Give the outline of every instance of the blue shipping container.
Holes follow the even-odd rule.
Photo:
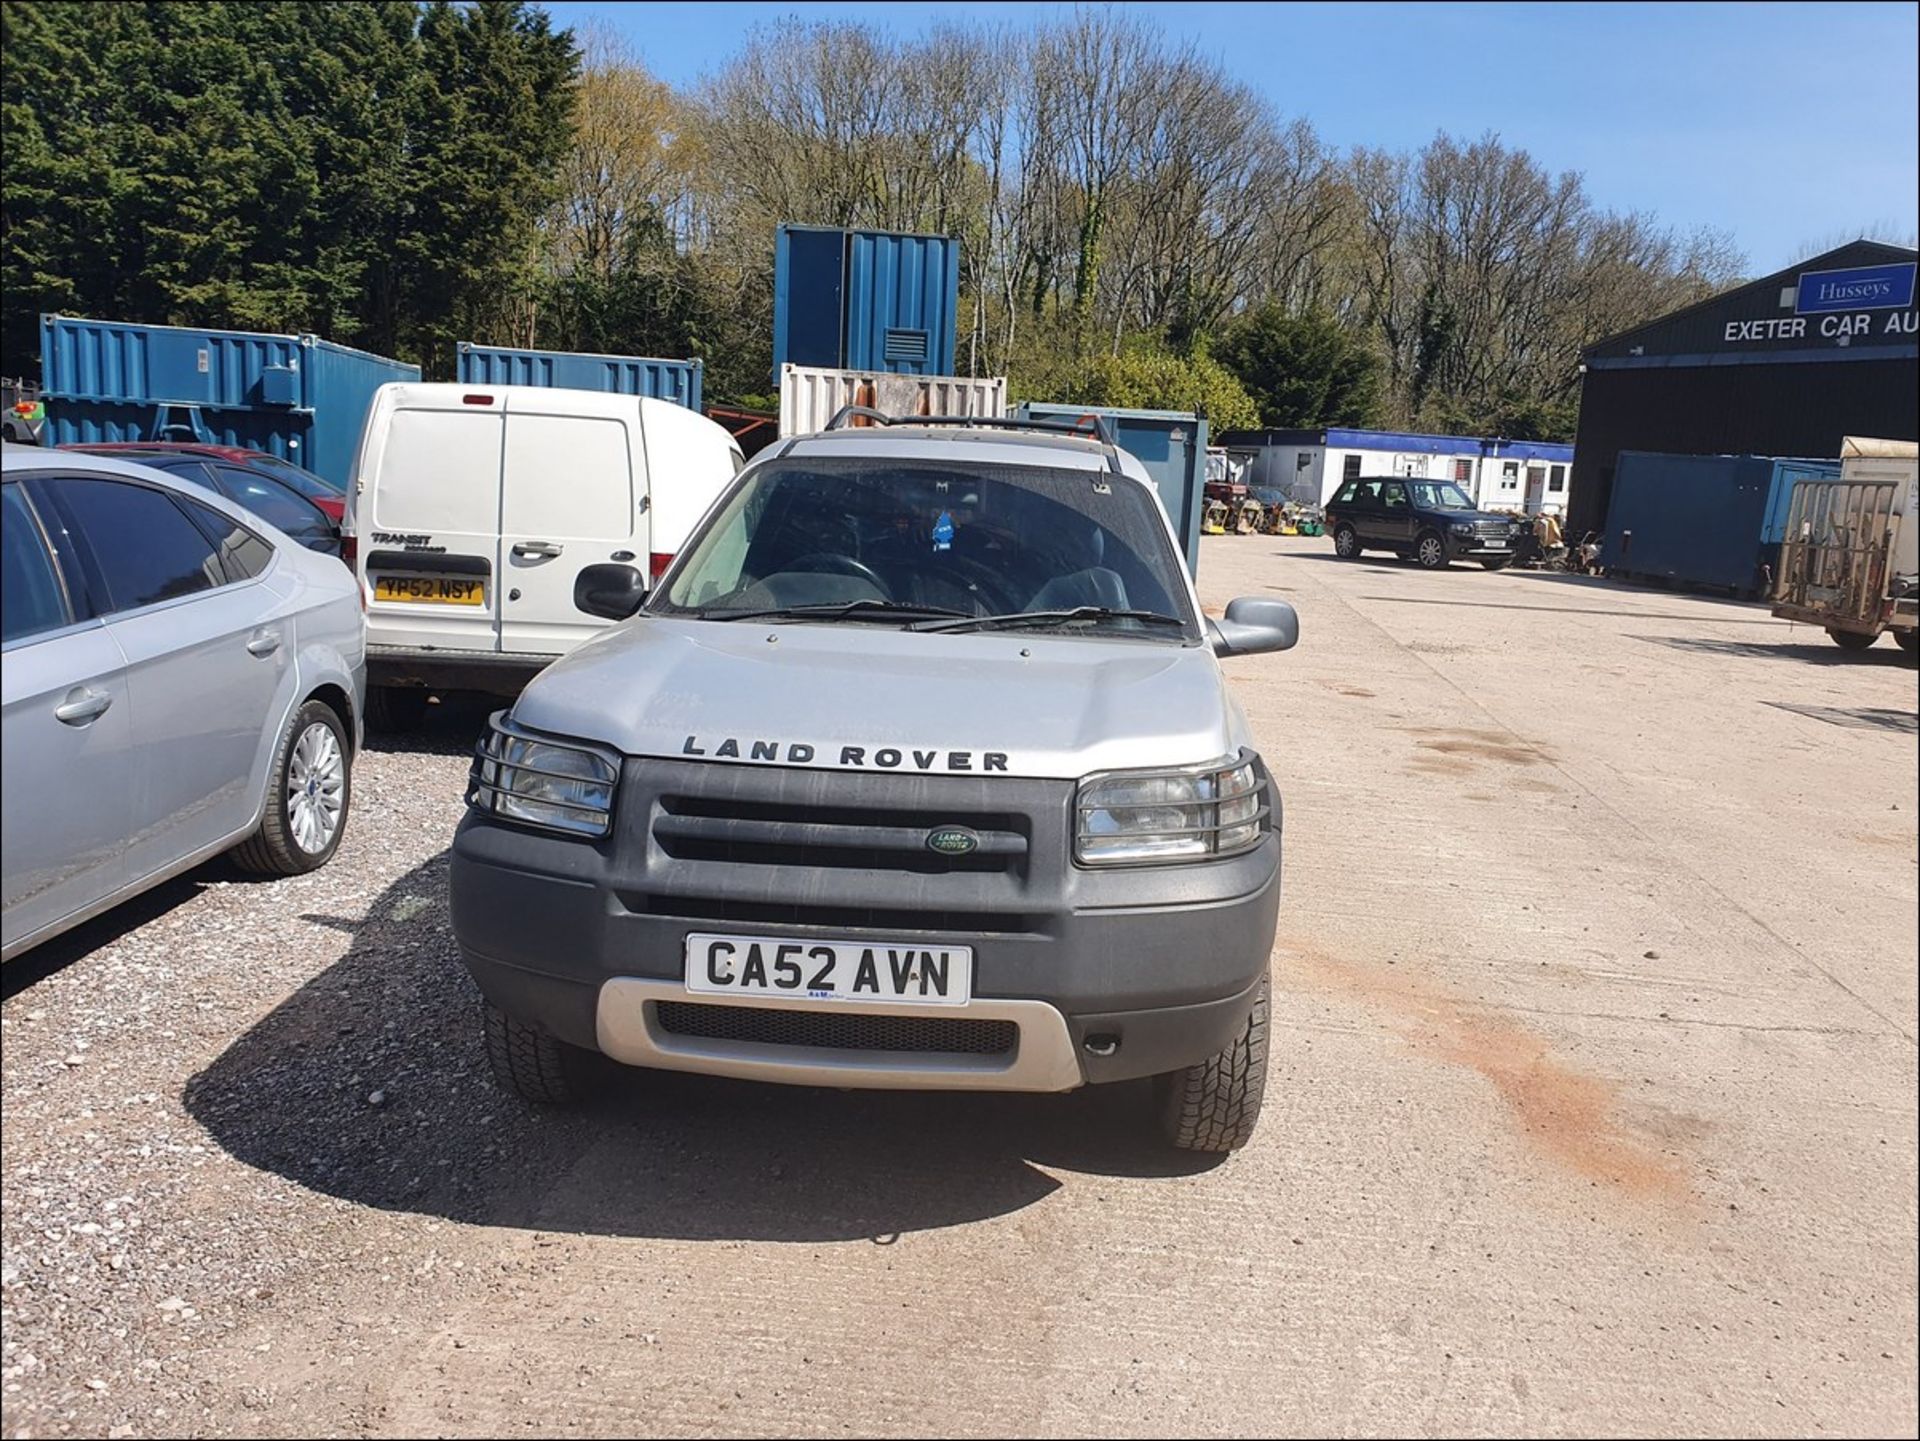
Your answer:
[[[46,444],[178,440],[243,447],[282,457],[344,487],[373,393],[383,383],[420,380],[419,367],[331,343],[311,334],[283,335],[133,324],[43,314],[41,321],[42,386],[47,408]]]
[[[1653,578],[1722,589],[1741,595],[1761,595],[1770,587],[1795,483],[1802,479],[1834,477],[1839,473],[1839,462],[1750,456],[1707,456],[1627,451],[1619,453],[1601,560],[1610,575]]]
[[[774,375],[784,364],[914,374],[952,374],[957,340],[959,245],[954,237],[783,225],[775,238]]]
[[[458,348],[457,379],[462,384],[522,385],[573,389],[632,395],[669,401],[699,412],[703,402],[703,360],[677,360],[528,349],[461,342]]]
[[[1120,447],[1139,459],[1153,480],[1184,551],[1190,574],[1197,575],[1208,431],[1207,420],[1192,413],[1079,406],[1053,403],[1025,402],[1018,410],[1020,419],[1073,420],[1089,415],[1106,416]]]

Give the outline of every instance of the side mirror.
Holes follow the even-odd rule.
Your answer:
[[[1286,601],[1267,597],[1240,597],[1229,602],[1224,617],[1210,624],[1211,645],[1215,655],[1223,657],[1263,653],[1288,649],[1298,643],[1299,621],[1294,607]]]
[[[574,588],[574,601],[576,608],[589,614],[616,621],[627,619],[637,611],[646,598],[646,580],[640,571],[628,564],[602,563],[584,567],[577,576]]]

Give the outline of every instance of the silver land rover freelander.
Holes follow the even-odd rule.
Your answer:
[[[1280,800],[1215,657],[1285,649],[1298,637],[1294,610],[1280,599],[1240,598],[1217,621],[1204,618],[1163,507],[1140,462],[1116,447],[1104,425],[887,418],[843,413],[826,432],[779,443],[736,477],[643,605],[643,576],[619,565],[589,567],[577,584],[582,607],[623,620],[543,671],[481,739],[451,865],[452,918],[462,954],[484,994],[485,1041],[498,1080],[528,1099],[565,1103],[581,1094],[590,1051],[636,1066],[823,1086],[1051,1091],[1152,1076],[1161,1126],[1174,1146],[1222,1152],[1243,1145],[1256,1125],[1266,1068],[1269,957],[1280,891]]]

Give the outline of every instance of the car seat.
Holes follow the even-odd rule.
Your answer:
[[[1090,522],[1081,527],[1064,527],[1059,536],[1062,563],[1077,567],[1049,580],[1034,593],[1026,606],[1029,611],[1065,610],[1088,606],[1116,609],[1131,609],[1123,580],[1117,572],[1101,564],[1104,557],[1104,530]]]

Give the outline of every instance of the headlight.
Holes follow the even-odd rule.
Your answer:
[[[1256,758],[1243,752],[1241,758],[1181,769],[1116,772],[1090,777],[1081,783],[1076,805],[1075,856],[1082,865],[1099,865],[1203,859],[1237,853],[1257,845],[1266,828],[1265,775]]]
[[[1451,525],[1453,533],[1460,536],[1473,536],[1475,527],[1470,523],[1456,522]]]
[[[476,809],[537,827],[592,837],[608,835],[618,770],[617,760],[607,752],[530,735],[513,725],[506,712],[494,713],[476,751],[467,799]]]

